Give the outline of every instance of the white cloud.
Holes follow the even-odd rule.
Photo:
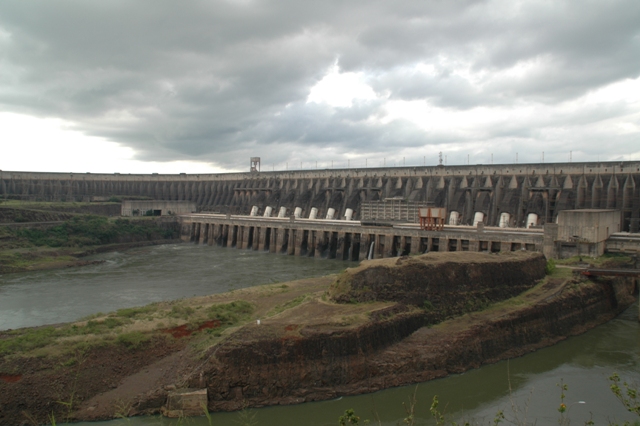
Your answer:
[[[87,136],[78,131],[71,130],[72,124],[59,119],[46,119],[11,113],[0,113],[0,139],[2,143],[2,155],[0,159],[0,170],[57,172],[128,173],[217,173],[226,171],[206,163],[194,161],[150,162],[136,160],[134,149],[96,137]]]
[[[322,79],[311,88],[307,102],[324,103],[334,107],[347,108],[353,106],[354,101],[363,101],[376,99],[376,95],[373,89],[365,83],[364,72],[340,72],[337,62]]]

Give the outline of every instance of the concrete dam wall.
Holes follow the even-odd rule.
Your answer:
[[[287,216],[299,208],[302,217],[308,217],[315,207],[318,218],[325,218],[333,208],[336,218],[343,218],[348,209],[354,210],[353,219],[360,219],[362,202],[396,199],[446,208],[448,212],[457,212],[459,224],[472,225],[477,213],[482,213],[486,226],[497,226],[505,219],[510,227],[526,227],[530,214],[535,214],[536,226],[555,221],[559,211],[570,209],[599,208],[615,209],[621,212],[622,230],[627,230],[640,216],[640,162],[624,162],[527,164],[341,169],[215,174],[190,174],[168,175],[47,173],[0,171],[0,198],[17,198],[31,200],[89,200],[93,197],[125,196],[150,198],[159,200],[194,201],[201,211],[240,214],[247,214],[257,205],[260,216],[270,206],[275,216],[284,206]]]

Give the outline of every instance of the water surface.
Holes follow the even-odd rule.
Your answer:
[[[272,254],[248,250],[240,250],[189,244],[174,244],[141,248],[92,256],[87,260],[104,260],[104,263],[81,267],[0,275],[0,330],[72,321],[99,312],[107,313],[121,308],[145,305],[154,302],[225,292],[234,289],[335,273],[355,264],[341,261]]]

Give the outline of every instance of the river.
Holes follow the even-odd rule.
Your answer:
[[[416,399],[415,424],[435,424],[428,413],[433,396],[438,395],[441,409],[450,420],[468,420],[476,424],[491,424],[498,410],[503,410],[507,419],[519,424],[559,424],[560,381],[568,386],[565,402],[571,424],[582,424],[592,416],[595,425],[639,419],[623,408],[610,391],[608,378],[614,371],[629,381],[640,384],[640,327],[636,305],[612,321],[586,333],[528,355],[415,386],[390,389],[372,394],[314,403],[263,408],[240,413],[213,413],[213,425],[253,424],[264,426],[298,425],[317,426],[336,425],[338,417],[347,409],[353,408],[360,417],[385,426],[400,424],[407,415],[404,410],[414,392]],[[184,244],[160,246],[100,255],[104,263],[85,267],[0,276],[0,329],[14,328],[70,321],[95,313],[159,301],[226,291],[243,287],[338,272],[353,263],[312,259],[240,250]],[[180,422],[154,416],[117,421],[77,424],[87,426],[128,424],[135,425],[176,425]],[[188,424],[199,426],[208,424],[205,418],[189,419]]]

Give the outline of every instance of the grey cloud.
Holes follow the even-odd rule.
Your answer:
[[[3,2],[0,6],[0,79],[11,84],[0,83],[0,110],[67,119],[87,135],[104,137],[135,149],[140,160],[198,159],[229,168],[246,168],[246,153],[264,150],[278,163],[297,156],[367,153],[391,154],[402,148],[471,143],[453,134],[431,134],[402,119],[383,125],[369,119],[383,115],[384,98],[369,102],[356,102],[352,108],[333,108],[306,102],[307,94],[336,60],[344,71],[364,72],[375,91],[394,100],[425,100],[434,105],[453,110],[534,103],[557,104],[624,78],[637,78],[640,68],[640,3],[634,0],[579,2],[444,1],[330,1],[322,2],[250,0],[246,2],[92,1]],[[549,123],[514,123],[511,129],[485,127],[482,136],[499,144],[505,136],[534,140]],[[497,72],[531,61],[545,62],[538,74],[497,79]],[[475,86],[455,72],[458,65],[486,74],[484,84]],[[411,70],[418,63],[434,64],[440,71],[437,76],[426,76]],[[615,117],[627,111],[582,112],[593,117]],[[563,117],[567,125],[581,120],[579,113]]]

